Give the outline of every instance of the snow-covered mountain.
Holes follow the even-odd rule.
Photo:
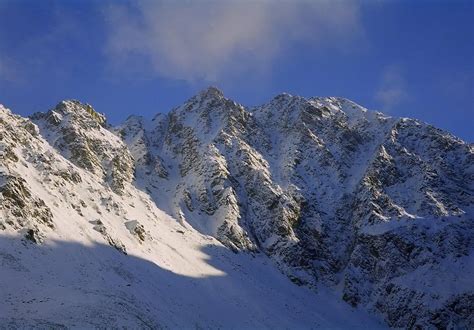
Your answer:
[[[63,101],[47,113],[38,113],[25,120],[0,106],[0,275],[6,284],[1,287],[0,325],[105,326],[246,328],[385,327],[474,327],[474,146],[431,126],[413,119],[395,118],[367,110],[343,98],[304,98],[281,93],[265,105],[249,109],[226,98],[217,88],[208,88],[167,114],[159,114],[151,120],[132,115],[121,125],[112,128],[91,106],[75,101]]]

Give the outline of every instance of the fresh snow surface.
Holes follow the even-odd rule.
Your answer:
[[[234,254],[210,237],[203,236],[190,229],[184,230],[168,219],[160,221],[152,233],[157,238],[146,249],[138,243],[134,245],[127,242],[128,256],[123,254],[91,237],[73,231],[67,235],[68,218],[65,214],[63,218],[64,232],[59,235],[53,235],[41,246],[30,243],[13,236],[2,235],[0,239],[0,277],[5,285],[0,286],[1,307],[0,312],[0,324],[14,328],[31,326],[50,327],[61,325],[69,327],[113,327],[228,328],[292,328],[383,328],[382,324],[362,311],[351,307],[330,294],[322,291],[315,293],[306,288],[294,285],[273,266],[271,261],[262,255]],[[124,236],[119,238],[124,241],[129,240]]]

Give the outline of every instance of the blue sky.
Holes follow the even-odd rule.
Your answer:
[[[474,142],[474,1],[325,1],[132,1],[102,1],[0,0],[0,103],[23,115],[49,109],[62,99],[74,98],[93,105],[99,112],[104,112],[112,123],[118,123],[130,114],[139,114],[150,117],[157,112],[166,112],[208,85],[218,86],[228,96],[245,105],[258,105],[283,91],[304,96],[344,96],[372,110],[382,111],[392,115],[417,118],[449,131],[470,142]]]

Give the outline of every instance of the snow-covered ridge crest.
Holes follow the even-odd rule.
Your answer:
[[[305,98],[282,93],[261,106],[248,108],[226,97],[214,86],[201,92],[167,114],[159,114],[150,121],[134,114],[118,127],[110,127],[105,118],[90,106],[76,101],[64,101],[50,111],[33,115],[30,120],[0,110],[1,208],[0,232],[21,234],[28,241],[45,244],[53,237],[58,238],[87,237],[86,241],[106,243],[123,253],[141,256],[175,271],[186,268],[183,259],[210,274],[224,274],[205,267],[205,258],[192,259],[196,250],[208,243],[222,248],[222,259],[235,260],[255,255],[259,263],[271,258],[264,274],[271,274],[272,263],[295,284],[339,297],[341,302],[382,315],[389,325],[397,327],[443,327],[452,324],[462,327],[472,326],[473,289],[468,279],[474,275],[473,260],[474,147],[448,133],[413,119],[397,118],[370,111],[347,99],[336,97]],[[221,265],[234,280],[240,273],[223,261]],[[256,264],[245,261],[242,266],[247,274]],[[296,305],[299,298],[289,303]]]
[[[128,149],[121,139],[107,129],[106,118],[103,114],[96,112],[90,105],[81,103],[75,100],[69,100],[61,102],[54,108],[45,113],[36,113],[31,116],[32,121],[37,124],[44,138],[59,151],[62,155],[70,160],[76,165],[89,171],[100,177],[118,193],[124,193],[125,186],[124,182],[132,182],[134,167],[133,160]]]

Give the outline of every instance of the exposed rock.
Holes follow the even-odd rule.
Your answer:
[[[27,240],[33,242],[31,243],[39,244],[43,242],[44,240],[44,235],[41,234],[37,228],[32,228],[34,229],[29,228],[31,229],[27,229],[25,234],[24,237]]]
[[[23,178],[7,175],[2,177],[0,174],[0,199],[1,203],[0,208],[6,223],[16,229],[22,228],[31,224],[42,224],[54,229],[53,217],[50,209],[40,197],[35,197],[27,186],[26,182]]]
[[[130,231],[131,234],[137,237],[140,242],[144,242],[149,236],[144,227],[144,226],[137,221],[136,220],[132,220],[125,223],[126,228]]]
[[[91,221],[90,223],[94,224],[94,225],[93,229],[101,234],[108,244],[116,249],[122,253],[126,255],[127,254],[126,247],[119,239],[113,237],[108,233],[107,229],[100,219],[95,221]]]
[[[89,105],[72,100],[59,103],[55,108],[45,113],[35,113],[31,118],[40,128],[41,134],[64,156],[78,166],[98,176],[118,194],[124,194],[126,185],[133,180],[134,166],[133,159],[126,147],[119,138],[106,129],[106,119],[104,115],[98,113]]]
[[[422,308],[418,304],[427,297],[425,288],[407,290],[393,283],[395,278],[420,272],[426,267],[435,267],[439,261],[457,255],[467,255],[472,247],[472,220],[470,216],[474,202],[474,147],[444,132],[415,120],[394,118],[371,112],[350,101],[340,98],[305,98],[282,94],[263,106],[247,109],[227,98],[214,87],[200,93],[166,115],[159,115],[149,124],[138,118],[130,119],[116,129],[126,133],[125,140],[136,160],[136,182],[153,196],[158,206],[204,233],[212,235],[234,251],[262,251],[274,259],[284,273],[299,285],[328,285],[341,288],[341,297],[353,306],[364,306],[384,314],[391,325],[401,327],[432,324],[428,315],[453,296],[433,297]],[[372,228],[390,226],[399,222],[398,228],[375,234]],[[449,237],[451,244],[446,247],[439,237]],[[449,272],[439,269],[435,276],[449,276]],[[166,175],[159,175],[157,168],[167,168]],[[461,318],[452,317],[450,321],[459,324]],[[441,220],[452,225],[437,226]],[[419,228],[429,228],[430,234],[425,233]]]

